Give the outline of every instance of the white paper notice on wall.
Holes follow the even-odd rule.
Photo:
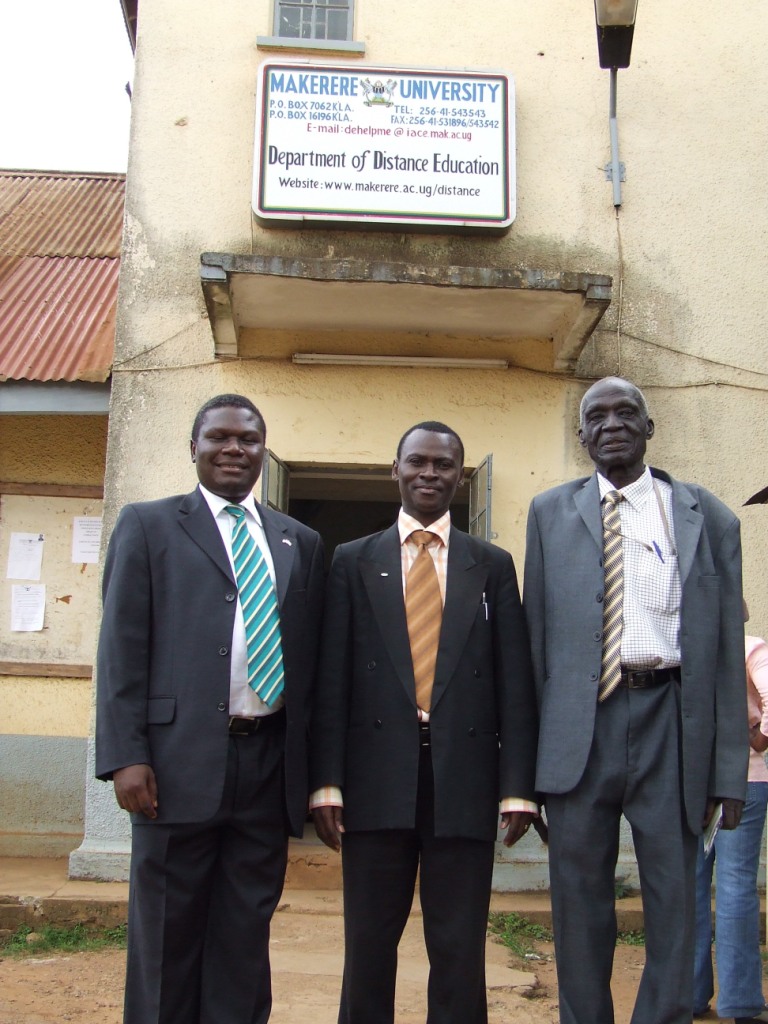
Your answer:
[[[88,516],[75,516],[73,520],[72,547],[72,563],[98,563],[102,528],[102,517]]]
[[[11,631],[21,632],[42,631],[44,624],[45,602],[45,593],[46,589],[44,584],[13,584],[12,589],[11,616]]]
[[[40,579],[45,536],[41,533],[12,532],[10,537],[7,573],[7,578],[36,581]]]

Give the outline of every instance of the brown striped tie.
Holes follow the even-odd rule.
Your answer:
[[[409,537],[421,547],[407,575],[406,582],[405,609],[413,664],[417,706],[426,712],[430,710],[431,698],[442,618],[442,601],[438,578],[433,560],[428,551],[428,544],[438,536],[430,531],[413,531]]]
[[[603,641],[600,684],[598,690],[598,699],[601,703],[617,688],[621,678],[621,644],[623,624],[623,562],[622,539],[620,529],[621,524],[618,505],[625,497],[618,491],[614,490],[606,493],[603,503],[604,571]]]

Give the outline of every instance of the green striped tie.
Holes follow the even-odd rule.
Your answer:
[[[271,708],[284,690],[284,673],[279,616],[275,590],[264,558],[259,547],[249,532],[243,507],[238,505],[228,505],[224,508],[234,519],[232,530],[232,552],[246,634],[248,683],[258,697]]]
[[[625,497],[618,491],[614,490],[606,493],[603,504],[604,560],[603,645],[598,701],[602,702],[617,688],[621,678],[621,643],[623,627],[623,557],[620,514],[617,506]]]

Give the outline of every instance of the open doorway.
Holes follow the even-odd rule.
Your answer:
[[[299,462],[286,463],[268,451],[262,473],[262,503],[283,511],[321,533],[328,560],[338,544],[386,529],[395,522],[400,506],[398,485],[391,477],[391,466],[368,466],[343,464],[327,465]],[[451,508],[452,522],[458,529],[490,539],[491,456],[487,456],[474,470],[467,470],[466,485],[458,490]]]

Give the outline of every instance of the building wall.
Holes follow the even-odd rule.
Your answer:
[[[649,458],[681,478],[704,483],[735,508],[766,482],[764,255],[758,247],[768,220],[768,199],[760,181],[766,130],[760,104],[766,88],[765,19],[758,4],[704,4],[693,27],[685,5],[640,3],[631,68],[619,73],[619,135],[626,174],[621,211],[615,212],[603,168],[609,157],[608,72],[599,70],[592,6],[551,0],[465,3],[427,0],[417,5],[358,0],[355,37],[367,46],[364,59],[315,54],[317,62],[504,71],[515,76],[517,99],[518,216],[510,231],[501,238],[260,227],[250,213],[256,75],[260,62],[275,55],[256,46],[257,35],[272,35],[272,0],[232,0],[223,6],[196,0],[158,0],[141,8],[106,491],[108,522],[125,501],[191,489],[195,480],[187,449],[189,425],[198,404],[219,391],[243,391],[258,401],[268,422],[270,447],[289,462],[388,464],[402,429],[422,418],[444,419],[464,436],[469,464],[494,451],[493,519],[499,542],[521,561],[526,508],[534,493],[590,469],[575,436],[578,402],[589,380],[618,371],[644,387],[658,427]],[[215,361],[197,267],[202,251],[384,260],[437,266],[464,265],[610,274],[614,301],[581,357],[575,378],[554,372],[546,344],[505,372],[294,367],[286,360]],[[765,508],[743,510],[746,582],[756,633],[768,632],[768,598],[761,575],[768,556]],[[352,352],[376,339],[364,338],[350,340]]]
[[[45,540],[41,582],[46,585],[46,617],[43,631],[28,633],[10,632],[10,581],[5,580],[0,598],[0,657],[5,663],[0,678],[0,765],[0,856],[62,856],[77,847],[83,833],[86,751],[91,722],[91,673],[97,616],[99,565],[71,563],[71,520],[74,515],[101,515],[101,498],[71,496],[81,488],[102,488],[106,453],[107,426],[106,417],[52,416],[0,416],[0,549],[7,558],[11,531],[43,531]],[[38,493],[8,493],[10,483],[15,491],[34,488]],[[22,662],[24,675],[9,667]]]

